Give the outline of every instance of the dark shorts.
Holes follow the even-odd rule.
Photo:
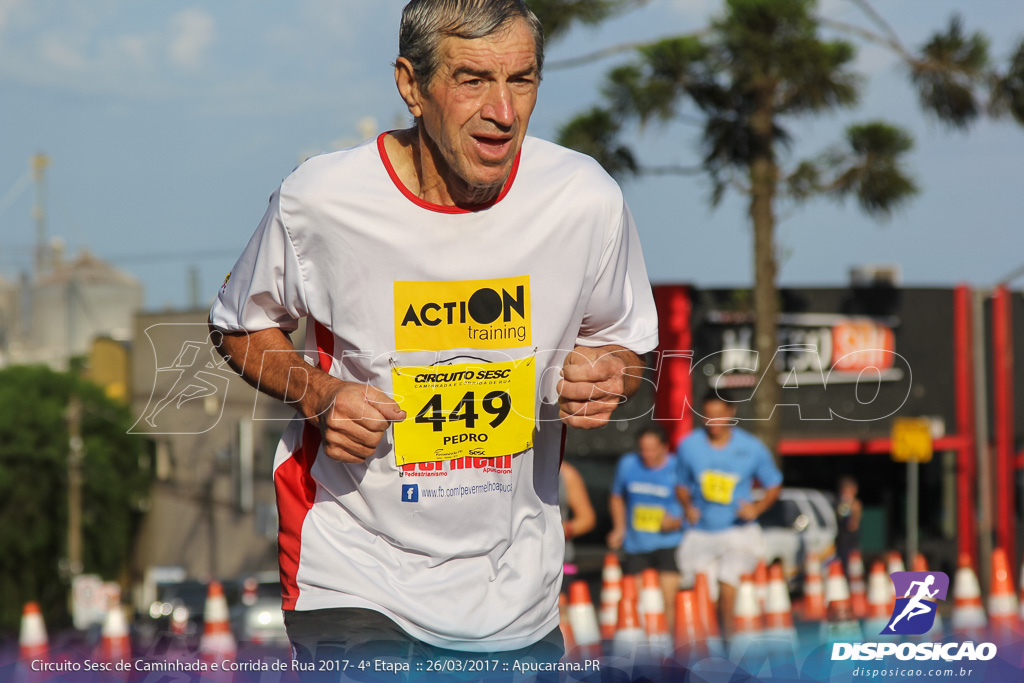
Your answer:
[[[431,680],[431,671],[442,677],[453,668],[462,667],[462,674],[475,673],[466,669],[494,667],[493,660],[497,660],[501,671],[511,670],[514,661],[557,662],[564,653],[564,644],[560,629],[556,628],[535,644],[517,650],[486,653],[457,651],[433,646],[413,638],[386,616],[373,610],[354,608],[338,608],[306,611],[284,611],[284,619],[292,649],[293,666],[300,668],[302,680],[323,683],[335,681],[384,680],[394,681]],[[493,677],[495,672],[483,670],[477,678]],[[401,672],[405,665],[409,666],[408,674]],[[363,662],[368,664],[362,668],[357,665]]]
[[[639,574],[645,569],[651,568],[666,572],[674,572],[679,573],[675,558],[675,547],[658,549],[647,553],[625,554],[622,565],[623,574]]]

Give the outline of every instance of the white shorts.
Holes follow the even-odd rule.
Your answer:
[[[697,573],[706,573],[712,594],[717,593],[717,583],[721,582],[738,587],[742,575],[754,572],[758,561],[764,558],[765,550],[762,530],[759,524],[752,523],[732,527],[719,531],[687,530],[676,552],[676,557],[683,585],[692,585]]]

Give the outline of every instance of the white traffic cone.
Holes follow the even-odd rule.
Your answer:
[[[221,584],[215,580],[209,584],[204,617],[204,631],[200,640],[199,653],[202,658],[215,661],[228,660],[233,660],[236,654],[236,642],[230,630],[228,608]]]
[[[576,657],[580,660],[595,659],[601,655],[601,638],[600,629],[594,605],[591,600],[589,588],[585,581],[579,580],[569,585],[569,603],[567,609],[567,618],[573,634],[577,650]]]
[[[126,662],[131,660],[131,647],[123,609],[119,597],[110,600],[102,628],[102,635],[96,658],[103,662],[110,663]]]
[[[877,560],[872,565],[868,580],[867,602],[868,610],[863,624],[864,632],[869,639],[895,640],[891,634],[884,634],[885,629],[892,617],[892,606],[890,602],[890,595],[893,591],[891,580],[885,569],[885,565],[881,560]]]
[[[837,642],[854,642],[862,640],[861,626],[853,613],[849,586],[840,561],[834,560],[829,566],[829,573],[826,583],[827,619],[824,629],[824,642],[830,643]]]
[[[600,597],[599,623],[602,641],[611,641],[615,634],[618,617],[618,604],[622,597],[622,585],[623,575],[616,553],[608,552],[605,557],[602,573],[602,588]]]
[[[751,574],[746,574],[741,577],[741,583],[737,590],[734,605],[733,631],[730,641],[730,660],[736,662],[746,657],[753,657],[763,632],[763,625],[761,611],[758,603],[754,579]]]
[[[865,618],[868,611],[865,577],[865,569],[861,553],[857,550],[852,550],[849,556],[848,563],[848,575],[851,598],[851,605],[855,616],[859,619]]]
[[[970,554],[962,553],[959,559],[959,567],[955,575],[953,594],[954,604],[952,618],[952,627],[954,632],[963,638],[978,641],[982,640],[986,636],[987,618],[982,603],[982,597],[979,582],[971,564]]]
[[[37,602],[27,602],[23,608],[23,614],[20,626],[19,641],[19,658],[23,660],[46,660],[49,650],[48,637],[41,611]]]

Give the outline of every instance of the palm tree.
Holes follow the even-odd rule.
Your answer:
[[[791,126],[798,118],[856,106],[863,79],[851,69],[856,50],[850,41],[822,37],[823,26],[890,47],[907,63],[924,109],[953,127],[967,127],[983,109],[977,92],[984,84],[994,88],[989,111],[1024,118],[1024,42],[1004,75],[988,70],[987,41],[981,35],[965,36],[960,20],[954,17],[946,31],[937,35],[915,56],[865,0],[856,0],[877,31],[819,17],[815,0],[725,0],[723,13],[704,31],[642,45],[607,48],[595,56],[630,50],[636,59],[609,71],[603,93],[604,103],[574,118],[560,130],[560,142],[594,156],[609,172],[621,178],[648,173],[706,173],[712,181],[711,204],[716,206],[729,189],[745,194],[754,234],[754,290],[755,344],[761,377],[751,402],[760,438],[775,451],[779,434],[778,419],[771,419],[781,391],[773,361],[776,352],[779,306],[775,236],[779,199],[800,201],[823,194],[840,200],[851,196],[870,217],[887,218],[919,191],[902,161],[914,143],[909,133],[878,120],[848,127],[844,141],[814,158],[786,165],[784,154],[792,140]],[[644,166],[621,139],[626,125],[693,119],[689,103],[698,111],[703,155],[698,167]],[[532,0],[531,5],[557,36],[575,20],[595,22],[642,2],[625,0]]]

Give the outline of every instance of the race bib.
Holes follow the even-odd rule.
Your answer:
[[[735,487],[739,480],[739,475],[718,471],[710,470],[702,473],[700,477],[701,491],[704,499],[710,502],[725,505],[732,504]]]
[[[635,531],[657,533],[661,531],[663,521],[665,516],[665,512],[664,508],[653,506],[635,506],[633,509],[633,515],[632,526]]]
[[[535,366],[533,357],[517,361],[448,365],[393,367],[393,388],[396,401],[407,414],[406,420],[393,424],[397,466],[469,457],[489,458],[519,453],[532,447],[535,407]]]

